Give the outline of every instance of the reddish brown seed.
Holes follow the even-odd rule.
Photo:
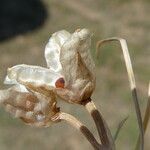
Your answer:
[[[65,84],[65,82],[63,78],[59,78],[55,83],[56,88],[64,88]]]

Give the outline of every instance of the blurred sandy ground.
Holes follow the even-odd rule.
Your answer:
[[[127,39],[128,44],[136,76],[142,112],[144,112],[146,106],[148,82],[150,78],[150,27],[150,22],[149,18],[150,10],[150,2],[146,0],[141,1],[137,0],[124,1],[118,0],[113,1],[105,0],[57,0],[44,0],[45,5],[49,15],[45,23],[41,28],[26,34],[23,34],[9,40],[0,43],[0,84],[1,88],[4,88],[3,82],[7,68],[17,64],[23,63],[28,64],[45,66],[46,64],[44,58],[44,48],[51,34],[56,31],[63,29],[65,29],[71,32],[78,28],[89,28],[93,34],[92,48],[91,51],[94,56],[95,45],[98,40],[114,36],[118,36]],[[128,81],[121,53],[120,48],[116,43],[102,48],[99,61],[96,61],[97,65],[96,73],[97,79],[97,86],[93,96],[94,101],[108,123],[114,135],[118,123],[129,114],[129,118],[122,130],[117,141],[117,149],[122,150],[133,149],[138,135],[138,130],[134,108],[129,88]],[[0,112],[0,150],[7,150],[32,150],[84,150],[82,149],[90,150],[92,149],[89,143],[84,138],[84,137],[73,128],[64,123],[57,124],[47,129],[38,129],[25,126],[22,122],[12,118],[1,109]],[[62,110],[70,113],[79,118],[97,135],[93,122],[84,109],[78,105],[74,106],[60,101],[58,105],[62,106]],[[149,126],[145,137],[146,145],[145,150],[149,150],[150,146],[149,142],[150,138],[150,126]]]

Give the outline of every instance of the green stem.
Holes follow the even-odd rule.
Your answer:
[[[92,117],[94,121],[98,131],[99,136],[103,146],[110,150],[114,150],[115,149],[115,145],[110,131],[105,121],[100,113],[97,109],[93,101],[89,101],[84,105],[85,107]]]
[[[150,118],[150,84],[149,82],[148,95],[148,99],[145,113],[143,122],[144,134],[145,134],[147,128]],[[134,149],[138,150],[140,146],[140,138],[139,136],[136,144],[136,148]]]

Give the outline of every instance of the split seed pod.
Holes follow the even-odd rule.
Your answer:
[[[80,104],[89,99],[95,87],[94,63],[93,62],[90,54],[91,36],[90,32],[86,29],[76,31],[72,34],[64,30],[54,33],[51,37],[45,49],[45,56],[47,64],[47,68],[36,66],[25,65],[23,64],[14,66],[8,69],[8,73],[4,83],[6,84],[15,85],[7,90],[0,90],[0,99],[1,103],[5,106],[6,110],[15,116],[20,118],[27,123],[32,125],[39,126],[47,126],[51,123],[51,118],[57,114],[59,110],[56,106],[56,96],[57,96],[70,103],[78,103]]]
[[[27,124],[38,127],[47,127],[52,124],[52,120],[51,120],[54,115],[59,112],[59,110],[56,106],[56,101],[54,97],[47,97],[39,93],[30,91],[31,90],[27,90],[25,86],[19,84],[15,84],[17,85],[14,85],[10,88],[6,90],[0,90],[0,102],[4,107],[6,111],[16,118],[20,118],[21,119]]]

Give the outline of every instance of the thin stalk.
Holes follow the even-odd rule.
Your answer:
[[[121,130],[123,126],[127,120],[129,116],[128,116],[122,120],[119,124],[117,128],[116,132],[113,138],[114,140],[115,141],[116,141]]]
[[[144,129],[144,132],[146,132],[146,131],[150,117],[150,84],[149,82],[148,95],[148,100],[146,109],[144,117],[143,125]]]
[[[139,128],[140,136],[140,150],[144,150],[144,133],[142,120],[140,107],[139,104],[137,93],[135,79],[134,74],[131,61],[127,45],[126,40],[119,38],[113,37],[115,38],[111,38],[100,41],[97,44],[97,51],[96,51],[98,55],[98,50],[100,46],[104,43],[110,42],[113,41],[119,41],[121,45],[121,50],[122,48],[124,58],[127,71],[130,85],[132,96],[135,107],[136,114]]]
[[[74,127],[83,134],[86,139],[87,139],[94,149],[95,150],[104,150],[102,146],[103,145],[101,145],[97,142],[95,138],[88,128],[84,125],[77,119],[73,116],[69,114],[62,112],[61,112],[56,115],[58,116],[54,118],[53,121],[59,121],[63,120],[65,121]]]
[[[94,121],[97,128],[98,132],[102,145],[104,145],[107,149],[112,150],[116,149],[115,148],[115,147],[111,133],[107,125],[99,111],[97,109],[93,101],[87,101],[89,102],[85,103],[84,107],[85,105],[85,107],[92,117]]]
[[[150,118],[150,84],[149,82],[148,95],[148,99],[145,113],[143,122],[144,134],[145,134],[147,128]],[[140,137],[138,137],[138,142],[137,140],[136,148],[134,149],[138,150],[139,149],[140,141]]]

